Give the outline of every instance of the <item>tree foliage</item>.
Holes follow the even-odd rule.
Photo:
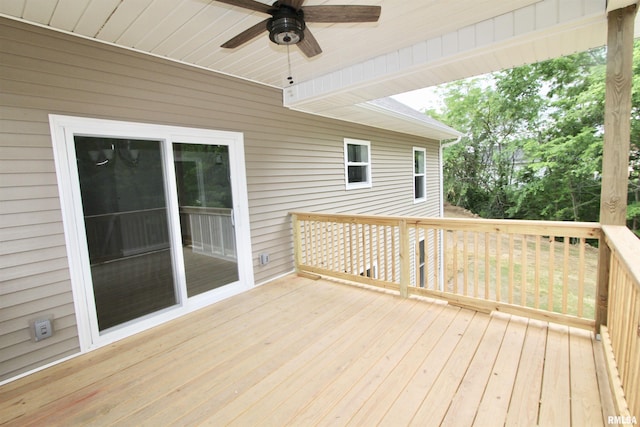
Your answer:
[[[445,179],[445,195],[448,201],[471,210],[484,217],[503,218],[597,221],[599,215],[604,117],[606,51],[601,48],[485,76],[451,83],[442,87],[443,110],[427,112],[466,134],[459,143],[445,149],[444,169]],[[632,121],[630,190],[628,215],[630,220],[640,220],[640,185],[640,41],[634,45],[634,81]]]

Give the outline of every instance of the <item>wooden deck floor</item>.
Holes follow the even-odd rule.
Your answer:
[[[172,425],[302,426],[319,425],[407,425],[484,426],[511,425],[574,426],[603,425],[603,417],[614,414],[600,374],[601,347],[587,332],[501,314],[488,315],[435,302],[401,298],[375,291],[319,280],[291,276],[220,303],[183,318],[0,387],[0,425],[90,425],[151,426]]]

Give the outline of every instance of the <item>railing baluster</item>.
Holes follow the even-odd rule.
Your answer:
[[[372,278],[376,278],[375,270],[377,269],[377,266],[375,266],[374,259],[374,254],[373,247],[374,249],[373,234],[373,225],[369,224],[368,226],[369,236],[369,253],[370,277]]]
[[[554,311],[554,290],[555,268],[555,236],[550,236],[549,255],[549,271],[548,290],[548,294],[547,311]]]
[[[567,315],[567,302],[568,298],[569,278],[569,265],[570,243],[570,238],[566,236],[562,239],[564,239],[563,269],[563,278],[562,301],[562,313]]]
[[[515,252],[514,235],[509,233],[509,262],[508,285],[508,302],[513,305],[514,297],[514,288],[513,290],[514,282],[514,267],[515,261],[514,263]]]
[[[535,259],[534,282],[534,308],[539,310],[540,306],[540,272],[541,268],[540,264],[541,258],[541,236],[537,235],[535,241]]]
[[[399,220],[400,246],[400,261],[401,265],[400,278],[400,295],[405,298],[408,297],[408,288],[410,284],[410,245],[408,228],[406,219]]]
[[[462,233],[463,239],[463,287],[464,285],[463,291],[463,295],[467,296],[469,293],[469,286],[468,251],[468,233],[465,229]]]
[[[396,263],[397,257],[396,242],[396,229],[397,225],[394,225],[391,229],[391,234],[392,246],[391,244],[392,250],[392,259],[391,257],[392,273],[393,281],[395,282],[399,282],[399,279],[396,273]]]
[[[439,228],[434,228],[433,231],[433,289],[437,291],[444,290],[444,278],[441,282],[440,277],[444,277],[444,272],[443,274],[442,267],[445,261],[439,261],[444,259],[440,251],[440,243],[441,241],[440,236],[441,236]]]
[[[381,257],[380,240],[380,231],[381,225],[377,224],[375,230],[376,228],[376,253],[377,257],[376,261],[378,272],[378,278],[382,279],[381,269],[382,269]]]
[[[443,286],[443,291],[449,291],[450,277],[449,264],[448,255],[450,251],[448,248],[448,241],[449,239],[448,234],[448,230],[444,229],[442,231],[442,251],[443,265],[442,267],[443,271],[442,275],[444,279]]]
[[[521,237],[521,288],[521,299],[520,304],[523,306],[527,306],[527,276],[528,254],[528,250],[527,235],[522,234]]]
[[[496,257],[495,255],[496,263],[496,276],[495,283],[496,281],[495,290],[495,301],[501,301],[502,295],[501,289],[502,275],[501,263],[502,253],[502,236],[499,230],[496,235]]]
[[[585,260],[585,253],[586,239],[582,237],[579,244],[579,255],[578,278],[578,300],[577,317],[583,317],[584,304],[585,276],[584,271],[586,267]]]
[[[478,232],[473,232],[474,250],[474,294],[473,296],[478,299],[479,293],[479,258],[478,253],[479,255]]]
[[[455,230],[451,230],[452,250],[453,254],[452,269],[453,291],[456,294],[458,294],[458,232]]]
[[[489,300],[490,296],[490,240],[489,233],[486,231],[484,236],[485,242],[485,248],[484,252],[485,268],[484,272],[485,276],[485,300]]]

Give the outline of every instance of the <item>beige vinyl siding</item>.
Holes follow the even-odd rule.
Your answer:
[[[438,213],[438,199],[437,142],[349,123],[309,115],[282,108],[282,91],[226,76],[0,18],[0,366],[0,380],[79,351],[71,288],[48,118],[49,113],[242,132],[244,137],[255,283],[262,283],[293,270],[293,251],[289,210],[384,214],[433,215]],[[344,137],[371,141],[373,188],[345,191],[344,173]],[[413,146],[427,148],[427,203],[413,204]],[[27,328],[29,320],[43,314],[54,314],[56,332],[53,338],[32,344]],[[270,263],[262,267],[257,259],[262,252],[270,255]]]
[[[440,149],[439,144],[432,144],[425,147],[426,149],[426,182],[427,190],[426,194],[427,202],[427,210],[424,216],[432,216],[436,217],[440,216],[440,197],[442,189],[441,190],[440,173],[441,167],[439,155]]]
[[[79,350],[73,300],[70,283],[53,156],[48,125],[30,124],[34,116],[27,111],[3,106],[0,117],[2,135],[0,145],[0,361],[2,365],[1,380],[75,353]],[[38,346],[31,342],[29,332],[25,325],[42,315],[53,315],[56,333],[45,346]]]

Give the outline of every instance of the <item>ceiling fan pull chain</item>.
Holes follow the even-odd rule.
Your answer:
[[[289,75],[287,78],[288,81],[290,85],[294,84],[294,83],[292,75],[291,61],[290,56],[290,47],[287,43],[286,48],[287,46],[287,53],[288,67]]]

